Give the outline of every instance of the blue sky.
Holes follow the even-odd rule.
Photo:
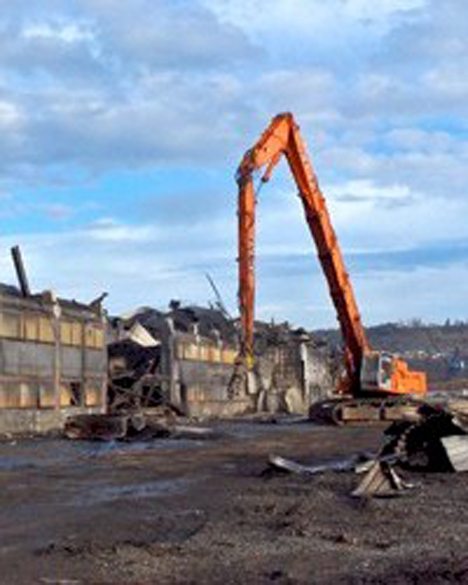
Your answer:
[[[468,11],[464,0],[271,0],[267,3],[257,0],[73,0],[0,0],[0,216],[3,226],[0,251],[1,280],[15,282],[8,247],[21,244],[34,290],[53,288],[61,295],[87,301],[108,290],[108,309],[115,314],[144,304],[163,308],[171,298],[204,304],[214,297],[204,275],[209,271],[233,314],[236,310],[236,188],[233,176],[239,160],[276,113],[291,110],[299,122],[329,207],[366,324],[420,318],[429,321],[468,318],[468,202],[465,190],[468,183]],[[260,193],[258,215],[258,315],[312,327],[335,325],[335,317],[292,181],[284,164]]]

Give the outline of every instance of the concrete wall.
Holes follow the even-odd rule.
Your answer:
[[[331,394],[334,387],[331,365],[327,354],[319,351],[311,343],[298,341],[292,342],[266,348],[262,354],[257,360],[256,377],[258,386],[257,407],[258,411],[274,412],[307,413],[311,404]]]
[[[244,413],[253,409],[254,403],[250,397],[244,396],[233,399],[228,396],[228,389],[233,370],[233,365],[238,352],[237,348],[225,343],[221,339],[217,341],[194,334],[186,334],[175,332],[171,340],[172,346],[172,360],[170,368],[172,383],[171,396],[174,403],[179,405],[183,410],[192,416],[215,417],[228,417]]]
[[[180,360],[177,364],[177,381],[180,403],[184,409],[193,416],[214,417],[228,417],[252,411],[255,403],[251,397],[245,396],[232,398],[228,397],[228,389],[234,366],[226,364]]]

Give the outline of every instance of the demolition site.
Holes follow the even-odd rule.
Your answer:
[[[124,315],[111,315],[106,308],[106,293],[89,303],[59,298],[54,291],[32,292],[20,247],[11,249],[18,282],[0,284],[0,380],[1,582],[18,584],[153,583],[281,583],[468,583],[468,374],[468,324],[422,325],[365,327],[325,201],[295,118],[289,113],[276,116],[243,158],[238,169],[238,269],[239,317],[231,317],[210,277],[216,301],[206,308],[170,299],[165,310],[144,306]],[[338,320],[339,331],[311,331],[287,323],[261,322],[255,318],[255,232],[256,196],[252,175],[260,170],[266,183],[284,154],[303,205],[304,214]]]

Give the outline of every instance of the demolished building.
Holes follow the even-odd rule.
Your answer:
[[[100,303],[84,304],[69,300],[59,299],[50,291],[39,294],[30,294],[26,286],[20,290],[13,286],[0,284],[0,432],[41,432],[60,428],[68,415],[82,413],[103,413],[106,407],[107,373],[106,320]]]
[[[248,391],[232,392],[230,384],[239,350],[238,323],[218,309],[193,306],[182,306],[178,301],[171,301],[169,311],[165,312],[149,308],[139,309],[131,315],[111,320],[114,341],[109,345],[110,405],[136,408],[154,406],[164,402],[170,402],[186,414],[193,416],[230,416],[251,412],[307,412],[311,403],[328,395],[334,387],[333,358],[327,345],[319,343],[303,329],[293,329],[287,324],[257,324],[255,383]]]

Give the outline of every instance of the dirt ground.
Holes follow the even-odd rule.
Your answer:
[[[417,485],[403,497],[365,501],[353,499],[349,495],[360,479],[352,473],[327,472],[310,478],[263,473],[270,452],[305,462],[379,447],[382,429],[321,427],[310,424],[218,423],[219,439],[206,441],[164,440],[133,444],[72,442],[58,439],[7,440],[0,443],[0,584],[42,583],[52,585],[124,583],[132,584],[265,583],[285,584],[314,583],[399,583],[468,583],[468,474],[403,474]]]

